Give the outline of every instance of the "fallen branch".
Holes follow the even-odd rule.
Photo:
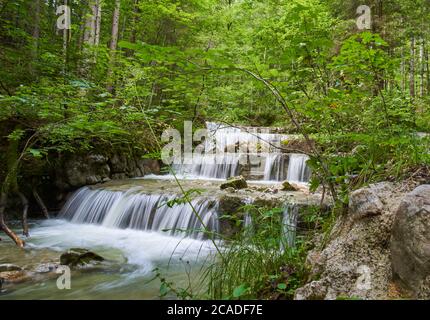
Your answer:
[[[6,235],[8,235],[16,244],[18,246],[22,248],[25,246],[25,242],[16,235],[7,225],[4,219],[4,212],[6,208],[7,201],[7,197],[6,193],[2,192],[1,191],[0,202],[0,229],[4,231]]]

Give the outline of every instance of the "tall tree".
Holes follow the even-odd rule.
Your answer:
[[[113,66],[115,62],[115,58],[118,42],[119,28],[120,16],[121,4],[121,0],[116,0],[115,3],[115,7],[113,15],[112,28],[111,34],[110,49],[110,61],[108,71],[108,83],[107,90],[112,93],[113,91],[113,81],[112,76],[113,70]]]

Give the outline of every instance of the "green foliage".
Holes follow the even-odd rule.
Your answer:
[[[288,247],[286,236],[282,230],[284,229],[281,209],[266,209],[253,206],[248,206],[241,208],[250,214],[253,222],[252,226],[242,227],[243,232],[238,234],[236,238],[223,248],[223,259],[218,260],[206,269],[202,282],[208,285],[207,297],[214,299],[243,299],[292,298],[295,289],[302,284],[307,273],[304,267],[304,261],[306,253],[307,243],[303,238],[299,240],[296,247]]]

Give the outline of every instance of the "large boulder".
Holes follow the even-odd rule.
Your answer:
[[[58,173],[68,185],[73,189],[87,185],[91,185],[106,181],[110,179],[110,168],[108,164],[108,158],[99,154],[91,154],[83,156],[75,155],[66,160],[64,164],[64,170]]]
[[[392,277],[390,259],[390,251],[389,244],[395,212],[399,202],[398,197],[392,185],[387,183],[381,183],[356,191],[350,199],[349,209],[348,213],[343,215],[338,218],[332,230],[327,243],[323,248],[317,248],[308,254],[307,263],[311,270],[311,278],[315,279],[303,287],[296,290],[295,299],[301,300],[310,299],[336,299],[345,297],[367,299],[386,299],[388,295]]]
[[[402,286],[407,290],[411,292],[415,298],[430,299],[430,185],[422,185],[404,197],[397,211],[391,237],[391,258],[393,271]]]
[[[160,174],[160,165],[159,160],[138,158],[127,154],[114,154],[108,157],[100,154],[93,153],[85,155],[70,155],[65,159],[62,167],[57,169],[57,179],[56,184],[59,189],[64,190],[73,190],[86,185],[93,185],[109,181],[111,179],[118,180],[139,177],[149,174]]]

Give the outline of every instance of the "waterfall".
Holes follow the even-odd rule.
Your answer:
[[[285,244],[289,247],[295,247],[296,237],[297,225],[299,213],[299,206],[293,204],[289,204],[285,207],[284,211],[283,222],[283,229],[284,239],[282,247],[284,248]]]
[[[282,181],[286,180],[287,176],[286,170],[288,163],[287,155],[280,153],[273,153],[267,155],[265,164],[264,175],[264,180],[269,181]]]
[[[283,181],[287,179],[291,181],[302,182],[307,182],[310,176],[310,172],[306,165],[307,156],[296,154],[290,155],[290,160],[288,160],[288,155],[281,152],[280,148],[283,141],[288,140],[293,136],[289,135],[270,133],[268,129],[263,132],[258,132],[258,128],[238,128],[208,121],[207,125],[208,135],[204,145],[205,154],[194,154],[191,163],[184,163],[172,165],[176,174],[190,178],[197,178],[201,177],[205,178],[224,179],[243,174],[244,171],[249,172],[253,179],[261,179],[267,181]],[[250,159],[256,159],[256,162]]]
[[[309,159],[310,158],[306,155],[300,154],[291,154],[289,160],[287,180],[291,182],[308,182],[310,177],[310,170],[306,163]]]
[[[209,132],[209,138],[206,142],[205,146],[207,151],[216,150],[223,152],[230,150],[227,152],[232,152],[235,148],[239,147],[241,151],[256,152],[257,147],[268,151],[279,152],[282,142],[291,138],[291,135],[270,133],[266,128],[265,132],[259,132],[258,127],[240,128],[233,127],[217,123],[207,122],[206,125]]]
[[[226,179],[230,177],[235,176],[239,174],[240,162],[240,154],[222,154],[218,155],[212,154],[205,154],[203,155],[194,155],[192,164],[173,165],[173,168],[177,174],[184,175],[184,176],[188,175],[196,177],[203,177],[221,179]]]
[[[60,212],[60,216],[74,223],[81,223],[96,224],[111,228],[130,229],[162,232],[174,236],[179,236],[188,234],[192,237],[198,239],[204,239],[208,236],[203,231],[203,226],[188,203],[180,203],[169,206],[169,201],[173,201],[176,197],[172,195],[164,195],[156,194],[150,195],[142,193],[141,187],[133,188],[125,192],[94,189],[84,187],[76,192],[69,200]],[[199,214],[209,232],[219,232],[216,202],[212,199],[198,198],[191,201],[192,206]]]

